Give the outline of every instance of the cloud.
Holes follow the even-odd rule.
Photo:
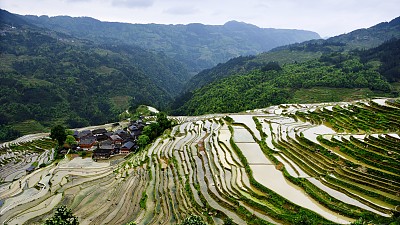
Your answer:
[[[154,0],[113,0],[112,3],[113,6],[123,7],[134,8],[146,8],[152,6],[154,2]]]
[[[163,11],[165,13],[175,15],[187,15],[194,14],[200,11],[196,8],[190,7],[178,6],[176,7],[170,8]]]

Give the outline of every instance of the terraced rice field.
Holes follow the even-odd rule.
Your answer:
[[[62,204],[67,205],[78,218],[81,224],[124,224],[131,222],[138,224],[178,224],[189,215],[199,215],[210,224],[223,224],[223,220],[228,217],[238,224],[348,224],[362,217],[376,223],[391,220],[394,213],[400,209],[400,136],[400,102],[391,99],[358,102],[303,105],[281,105],[234,115],[208,115],[200,117],[172,117],[180,123],[170,133],[159,138],[145,149],[122,160],[111,160],[94,162],[90,159],[75,158],[71,160],[67,158],[58,163],[35,171],[12,182],[4,183],[0,188],[0,224],[38,224],[52,214],[54,208]]]
[[[0,182],[11,182],[14,180],[20,179],[22,177],[27,173],[24,171],[32,165],[36,165],[36,167],[42,164],[47,164],[52,162],[54,153],[55,142],[54,142],[47,138],[43,138],[48,134],[39,134],[35,135],[28,135],[11,142],[4,143],[0,145]]]

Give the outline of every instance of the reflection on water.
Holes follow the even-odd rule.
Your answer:
[[[242,152],[246,158],[249,164],[273,164],[270,160],[266,158],[260,147],[257,143],[236,143],[236,144]]]
[[[357,206],[383,216],[391,216],[386,214],[385,214],[370,207],[350,197],[341,192],[337,191],[322,184],[321,182],[314,178],[307,178],[308,182],[309,181],[316,186],[330,195],[335,198],[346,203]]]
[[[253,175],[256,180],[263,185],[285,198],[296,204],[314,211],[327,219],[337,223],[343,224],[347,224],[354,220],[341,216],[336,213],[331,211],[327,209],[311,198],[302,190],[298,187],[292,184],[286,180],[281,172],[275,169],[275,166],[271,165],[250,165],[251,170],[253,171]]]
[[[244,128],[239,127],[235,126],[234,127],[234,133],[233,137],[235,142],[254,142],[253,136],[251,135],[249,131]]]
[[[256,125],[253,119],[253,116],[258,116],[256,115],[229,115],[235,122],[244,124],[254,133],[255,137],[259,140],[261,140],[261,137],[259,132],[256,127]]]

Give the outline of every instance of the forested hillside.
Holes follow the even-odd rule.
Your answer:
[[[137,47],[124,45],[100,45],[78,39],[71,36],[34,26],[5,11],[1,11],[0,74],[0,139],[9,139],[21,133],[37,132],[56,123],[64,123],[71,127],[77,127],[103,123],[116,120],[116,116],[130,106],[144,103],[163,108],[180,89],[185,79],[183,74],[188,73],[180,64],[160,53],[156,55]]]
[[[209,113],[228,112],[236,112],[283,103],[293,103],[300,98],[302,102],[329,101],[338,101],[354,97],[370,97],[375,95],[398,96],[398,90],[388,82],[394,82],[399,80],[399,56],[400,40],[394,39],[374,49],[349,53],[326,53],[317,59],[301,63],[286,64],[281,67],[278,63],[272,62],[265,64],[258,69],[254,69],[246,73],[242,72],[216,81],[192,92],[187,93],[176,100],[172,108],[175,114],[182,114],[197,115]]]
[[[363,50],[373,48],[378,46],[385,42],[395,38],[400,39],[400,16],[389,22],[381,23],[366,29],[361,29],[345,34],[330,38],[326,40],[312,40],[278,47],[252,57],[240,57],[229,60],[227,63],[220,64],[213,68],[205,70],[191,78],[187,83],[183,92],[189,92],[201,87],[214,81],[239,73],[248,72],[256,68],[260,68],[268,62],[278,62],[281,64],[289,64],[297,62],[304,62],[310,60],[319,58],[322,54],[326,54],[336,52],[346,52],[356,50]]]
[[[238,56],[243,55],[254,55],[271,49],[279,46],[314,39],[319,39],[320,37],[317,33],[308,31],[298,30],[263,28],[241,22],[231,21],[223,25],[214,26],[210,25],[205,25],[197,23],[185,25],[138,24],[134,24],[102,22],[95,19],[86,17],[82,18],[75,18],[64,16],[51,17],[43,16],[39,17],[35,16],[25,16],[24,18],[36,25],[73,35],[100,43],[122,43],[138,45],[157,52],[163,52],[170,57],[185,64],[191,72],[196,73]]]

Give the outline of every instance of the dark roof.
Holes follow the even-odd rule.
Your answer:
[[[110,140],[108,139],[99,143],[101,144],[99,145],[110,145],[114,143]]]
[[[106,149],[101,148],[94,150],[93,153],[96,154],[106,154],[111,153],[112,149]]]
[[[94,144],[92,143],[96,142],[96,138],[92,136],[88,136],[90,137],[85,137],[81,139],[80,138],[79,144]]]
[[[130,138],[130,135],[127,133],[122,134],[118,135],[124,140],[128,140],[126,139]]]
[[[111,144],[103,144],[98,147],[101,149],[108,149],[106,150],[114,149],[114,146]]]
[[[126,142],[121,148],[126,148],[130,150],[131,148],[132,150],[132,148],[135,144],[133,142],[129,141],[130,142]]]
[[[81,138],[83,137],[92,135],[92,132],[89,130],[86,130],[79,132],[78,137]]]
[[[79,133],[79,131],[75,130],[73,134],[74,137],[78,137]]]
[[[107,130],[104,128],[99,128],[101,129],[96,129],[92,131],[93,135],[95,135],[107,133]]]
[[[139,137],[137,136],[141,135],[142,132],[139,130],[135,131],[132,131],[131,133],[131,137],[135,138],[133,137]]]
[[[102,141],[107,140],[109,136],[108,136],[105,134],[100,134],[96,136],[97,141]]]
[[[120,135],[121,134],[125,133],[127,132],[121,129],[119,129],[115,131],[114,134]]]
[[[131,125],[131,127],[130,125],[128,129],[132,131],[137,130],[138,130],[138,127],[135,125]]]

